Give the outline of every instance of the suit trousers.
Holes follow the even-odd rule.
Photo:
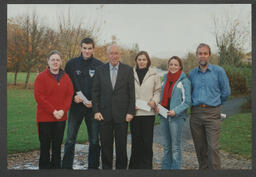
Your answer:
[[[46,169],[61,168],[61,146],[63,138],[65,127],[65,122],[67,121],[62,121],[60,122],[39,122],[38,124],[38,128],[40,144],[40,152],[39,165],[39,169]],[[50,157],[50,147],[52,151],[51,158]]]
[[[152,149],[153,137],[153,132],[154,126],[155,116],[135,116],[132,121],[131,120],[130,126],[132,141],[132,145],[131,156],[129,165],[129,169],[152,169],[153,147]]]
[[[101,147],[102,167],[104,169],[112,169],[113,163],[113,144],[115,140],[116,161],[116,169],[127,169],[127,135],[128,123],[126,122],[115,123],[113,119],[110,121],[104,121],[100,122],[100,135]]]
[[[220,112],[220,106],[216,107],[208,107],[204,108],[200,107],[192,107],[191,109],[191,113],[190,126],[194,144],[196,151],[199,164],[199,169],[220,169],[221,166],[219,152],[218,148],[219,144],[219,139],[221,127]]]

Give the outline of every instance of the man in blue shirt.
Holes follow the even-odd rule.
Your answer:
[[[192,103],[190,125],[193,139],[196,151],[199,164],[199,169],[218,169],[221,167],[218,147],[219,143],[219,138],[221,126],[220,113],[220,107],[227,99],[230,94],[230,90],[229,81],[227,76],[223,68],[209,63],[211,52],[209,45],[202,43],[197,47],[196,55],[199,62],[199,66],[190,71],[189,76],[189,80],[191,81],[192,91]]]

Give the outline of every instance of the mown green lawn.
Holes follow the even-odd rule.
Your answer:
[[[250,113],[243,113],[241,114],[237,114],[229,117],[225,120],[222,123],[221,133],[220,138],[220,149],[236,154],[242,155],[244,157],[248,159],[252,159],[252,135],[251,137],[252,129],[252,114]]]
[[[39,149],[39,142],[37,133],[36,116],[36,103],[33,96],[33,90],[15,89],[8,89],[7,94],[7,145],[8,153],[12,153],[23,152]],[[86,142],[88,140],[86,127],[83,122],[79,131],[77,142],[82,143]],[[63,143],[65,142],[67,127],[67,122],[66,124],[65,135]]]
[[[21,72],[19,72],[17,76],[17,83],[24,83],[26,79],[27,73]],[[8,72],[7,75],[7,83],[14,83],[14,73],[12,72]],[[35,79],[38,74],[39,73],[30,73],[30,77],[29,82],[32,83],[33,83]]]

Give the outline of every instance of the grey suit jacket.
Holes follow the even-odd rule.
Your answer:
[[[113,119],[116,122],[124,122],[125,120],[126,114],[130,114],[135,115],[135,95],[134,80],[133,71],[131,67],[120,62],[118,71],[117,78],[114,89],[112,87],[109,68],[109,63],[99,66],[96,71],[93,83],[92,92],[93,113],[99,112],[103,115],[104,121],[109,121]]]

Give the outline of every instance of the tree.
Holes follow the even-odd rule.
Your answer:
[[[106,57],[106,52],[108,45],[98,46],[96,45],[95,49],[94,50],[94,54],[95,58],[99,58],[102,62],[107,62],[108,60],[107,55]]]
[[[189,52],[188,53],[183,61],[183,69],[185,73],[187,73],[192,69],[198,66],[198,60],[195,53]]]
[[[47,60],[46,57],[50,50],[55,49],[60,51],[63,55],[64,60],[63,65],[65,65],[65,60],[71,58],[80,54],[80,42],[83,38],[88,37],[92,37],[97,44],[97,36],[102,28],[103,23],[99,27],[100,20],[95,20],[92,24],[88,24],[84,26],[81,21],[76,26],[73,19],[71,21],[70,11],[67,18],[63,16],[60,18],[59,25],[59,29],[55,30],[50,27],[45,26],[38,17],[34,11],[31,15],[18,16],[13,19],[8,19],[8,37],[7,56],[8,70],[15,72],[14,84],[16,84],[17,76],[18,72],[23,71],[27,72],[27,74],[25,82],[24,87],[27,88],[29,83],[30,73],[35,71],[39,72],[43,70],[47,64]],[[97,9],[99,10],[103,8],[103,4]]]
[[[7,65],[8,71],[13,71],[14,73],[14,85],[16,85],[18,73],[19,72],[23,62],[25,58],[24,57],[25,52],[23,43],[24,35],[23,31],[17,23],[18,20],[19,22],[19,18],[15,19],[8,19],[7,26],[8,33],[7,34],[7,58]]]
[[[25,82],[24,88],[27,88],[28,86],[30,75],[32,68],[36,66],[37,64],[46,60],[46,56],[49,50],[49,40],[47,32],[48,32],[47,28],[44,26],[38,24],[40,24],[38,18],[34,12],[31,16],[27,15],[25,16],[21,22],[23,31],[24,31],[24,39],[25,39],[23,44],[25,48],[25,54],[24,67],[27,74]]]
[[[215,28],[215,32],[214,33],[218,49],[219,59],[219,64],[222,65],[230,65],[239,66],[244,55],[244,47],[246,43],[247,41],[248,43],[248,37],[249,35],[248,28],[241,24],[239,20],[239,19],[232,17],[228,17],[224,18],[222,16],[222,19],[216,17],[215,16],[213,20]]]
[[[232,72],[238,66],[242,68],[242,58],[244,58],[246,50],[250,43],[251,39],[250,24],[248,18],[248,26],[242,22],[237,18],[229,16],[226,16],[226,18],[214,18],[215,33],[214,34],[216,39],[216,43],[218,48],[219,58],[219,65],[227,65],[223,67],[231,67],[231,71],[227,72],[231,85],[231,89],[238,88],[244,88],[243,93],[248,93],[247,100],[247,105],[251,106],[251,92],[250,83],[247,91],[246,83],[246,79],[250,80],[251,75],[247,76],[242,74],[239,72]],[[232,66],[235,66],[233,69]],[[233,83],[237,83],[237,87],[236,84]],[[236,81],[239,80],[239,82]]]
[[[168,60],[168,59],[159,58],[154,56],[152,56],[151,59],[151,65],[158,68],[162,70],[167,70]]]
[[[35,13],[32,15],[18,16],[13,19],[8,19],[8,36],[7,55],[7,59],[8,67],[9,71],[14,71],[14,85],[16,85],[17,78],[18,72],[23,71],[27,72],[27,74],[24,87],[27,88],[30,76],[30,71],[41,71],[45,68],[46,62],[46,56],[50,49],[54,49],[57,45],[57,34],[51,29],[39,24],[40,24],[38,19]]]
[[[41,58],[40,62],[37,63],[34,68],[34,71],[40,72],[45,69],[45,68],[47,65],[47,60],[46,56],[49,52],[51,50],[58,50],[60,51],[58,36],[58,33],[52,29],[48,27],[45,27],[45,32],[43,36],[43,39],[41,45],[45,45],[46,46],[45,48],[43,47],[42,49],[45,55]]]
[[[58,40],[60,51],[62,52],[64,60],[64,64],[65,64],[67,60],[75,56],[77,56],[81,53],[80,46],[80,42],[83,38],[88,37],[94,38],[93,39],[96,44],[97,43],[99,34],[102,28],[99,25],[97,20],[96,20],[91,24],[88,23],[84,25],[83,24],[81,19],[78,23],[74,23],[73,19],[70,13],[70,8],[68,11],[67,17],[63,14],[62,13],[59,17],[58,28]],[[101,5],[99,9],[104,8]]]
[[[122,55],[120,60],[124,63],[131,66],[135,66],[135,58],[139,51],[139,47],[137,43],[136,43],[130,48],[121,48],[121,51]]]

